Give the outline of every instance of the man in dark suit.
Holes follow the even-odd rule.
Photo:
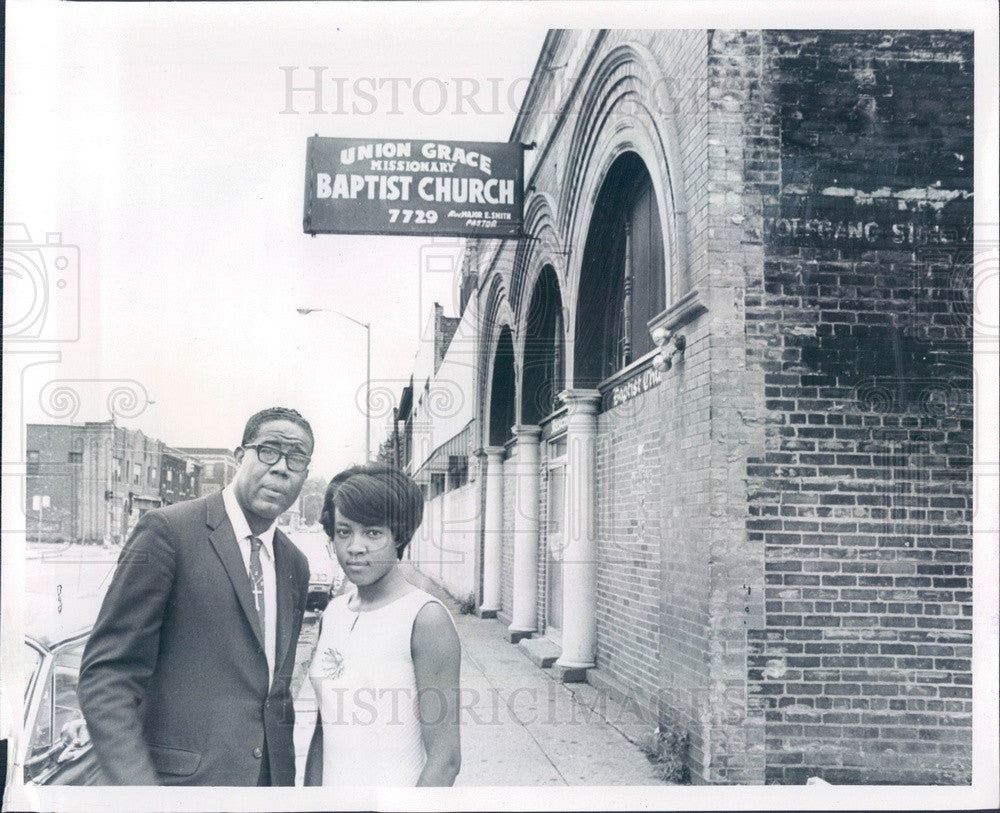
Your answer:
[[[293,709],[290,684],[308,588],[309,570],[306,557],[275,526],[275,520],[295,501],[307,476],[314,441],[310,425],[294,410],[271,408],[251,417],[235,455],[238,466],[234,481],[220,493],[148,512],[139,520],[123,552],[82,659],[78,695],[96,755],[110,785],[294,785]]]

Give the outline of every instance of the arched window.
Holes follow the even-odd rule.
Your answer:
[[[490,398],[489,444],[502,447],[512,436],[512,429],[515,418],[515,378],[514,353],[511,330],[505,325],[501,331],[494,360]]]
[[[525,424],[537,424],[555,409],[558,393],[564,389],[563,308],[556,275],[551,266],[546,266],[541,272],[532,292],[525,325],[525,344],[522,391],[522,419]]]
[[[665,276],[663,239],[656,199],[648,171],[638,155],[626,152],[613,163],[602,186],[595,206],[582,262],[580,292],[577,309],[575,352],[575,387],[593,387],[654,348],[646,323],[665,308]]]

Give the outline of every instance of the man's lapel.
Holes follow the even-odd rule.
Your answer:
[[[275,555],[275,563],[277,610],[275,674],[278,674],[288,653],[298,598],[299,591],[295,581],[295,575],[289,548],[292,544],[282,532],[276,529],[274,536],[273,547]]]
[[[226,514],[221,492],[207,497],[207,525],[212,529],[209,538],[225,569],[235,591],[243,611],[257,638],[262,650],[264,646],[263,636],[257,612],[252,600],[252,589],[247,571],[231,525]]]

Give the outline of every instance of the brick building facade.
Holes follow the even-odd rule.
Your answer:
[[[177,447],[178,451],[195,459],[201,466],[201,470],[198,496],[205,496],[222,490],[235,477],[236,465],[232,450],[221,447]]]
[[[80,524],[79,509],[82,497],[82,462],[80,450],[74,442],[71,426],[30,424],[27,426],[26,515],[27,539],[39,542],[71,541],[80,537]]]
[[[159,487],[163,443],[139,431],[117,426],[114,421],[69,425],[28,424],[26,437],[29,465],[27,482],[26,505],[29,521],[38,514],[32,507],[34,495],[46,495],[50,497],[49,520],[43,523],[50,539],[90,543],[123,542],[137,519],[145,511],[161,506]]]
[[[779,131],[744,157],[745,194],[760,195],[764,262],[747,273],[745,315],[748,364],[764,384],[763,448],[747,460],[747,539],[764,549],[765,627],[750,634],[749,680],[765,718],[766,778],[790,782],[820,771],[836,782],[867,776],[912,782],[969,782],[971,742],[972,386],[972,36],[955,32],[893,32],[854,32],[847,45],[838,34],[782,33],[767,37],[727,37],[719,46],[720,57],[761,50],[771,88],[751,115],[777,125]],[[836,233],[853,227],[864,236],[853,241]],[[796,217],[816,230],[794,229]]]
[[[972,34],[952,31],[550,31],[510,139],[525,144],[525,240],[474,241],[467,254],[464,280],[474,276],[478,323],[473,431],[480,453],[470,475],[480,494],[479,528],[465,555],[476,564],[470,586],[484,611],[508,622],[512,642],[551,649],[557,679],[587,680],[650,711],[650,725],[683,741],[692,781],[703,783],[800,783],[812,775],[837,783],[968,783],[971,771],[972,117]]]
[[[199,449],[204,457],[168,446],[140,431],[120,426],[113,421],[69,425],[27,424],[26,516],[29,540],[95,543],[124,541],[140,515],[151,509],[218,491],[231,480],[236,466],[230,451],[223,449]],[[203,482],[202,469],[210,465],[210,476]],[[49,505],[40,506],[45,497]]]
[[[160,492],[162,504],[167,505],[201,496],[201,481],[202,463],[192,456],[173,448],[164,446],[161,463]]]

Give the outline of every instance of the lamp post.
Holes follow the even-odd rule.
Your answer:
[[[362,327],[366,330],[366,352],[365,417],[366,422],[365,431],[365,463],[370,462],[370,395],[371,373],[371,342],[370,323],[360,321],[334,309],[301,307],[296,309],[300,315],[306,315],[316,312],[329,312],[342,317],[353,323]]]

